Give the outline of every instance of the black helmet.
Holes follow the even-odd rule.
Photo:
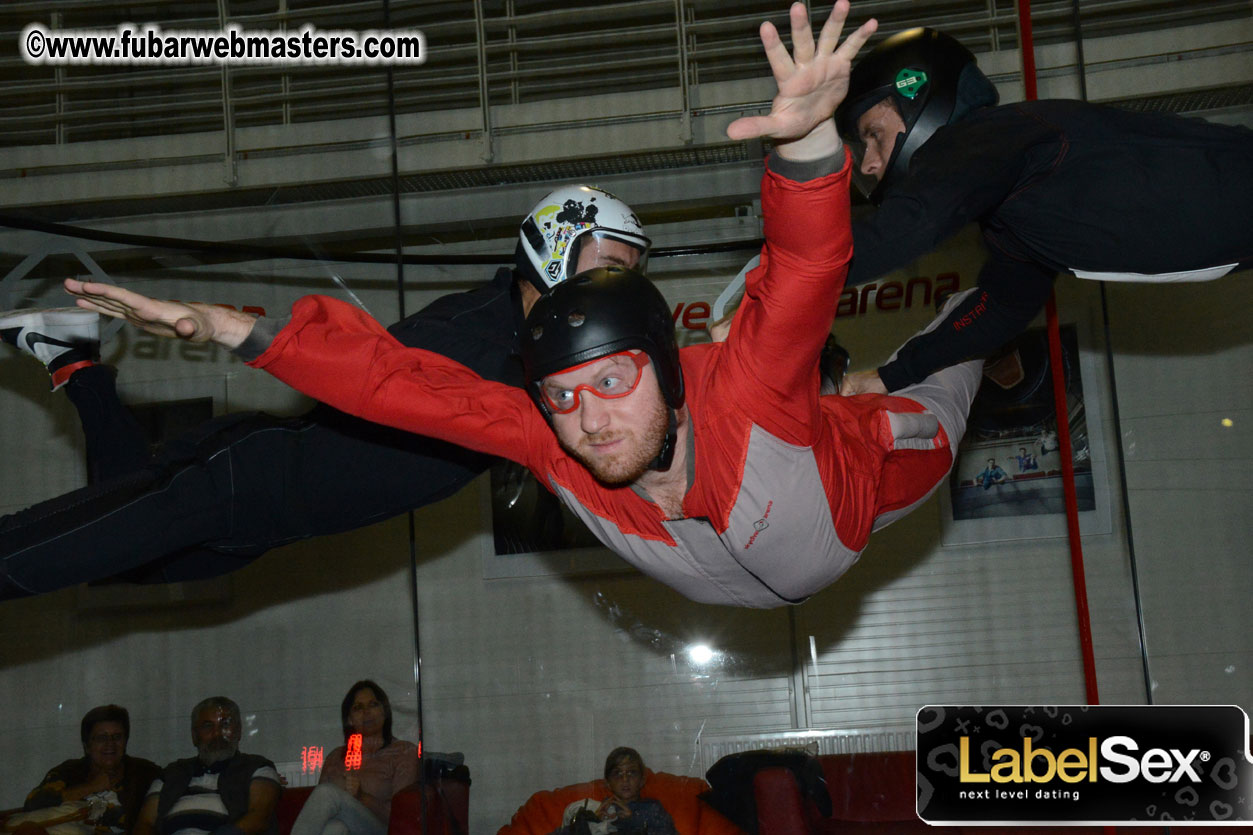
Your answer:
[[[616,265],[588,270],[554,287],[535,303],[526,319],[519,341],[528,390],[547,419],[552,416],[539,393],[539,385],[544,377],[602,357],[632,349],[643,350],[652,362],[665,403],[675,410],[684,404],[684,389],[677,344],[669,306],[658,289],[642,274]]]
[[[848,94],[836,113],[837,125],[842,136],[853,148],[861,145],[856,123],[871,107],[890,97],[899,110],[905,125],[905,132],[899,136],[879,182],[867,195],[874,204],[881,202],[885,188],[894,180],[904,176],[914,153],[940,128],[955,121],[976,107],[996,104],[998,95],[990,80],[979,71],[972,53],[952,36],[930,28],[915,28],[898,33],[880,43],[855,66],[851,74]]]

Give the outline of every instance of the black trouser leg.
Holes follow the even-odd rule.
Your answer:
[[[114,368],[102,365],[93,365],[76,371],[65,385],[64,391],[78,411],[86,443],[88,483],[95,484],[107,479],[129,475],[142,469],[148,462],[150,451],[142,430],[132,414],[119,400],[116,390]]]
[[[442,499],[461,488],[486,468],[492,459],[447,444],[367,423],[320,406],[306,416],[285,420],[262,414],[232,415],[212,421],[171,443],[141,472],[93,485],[0,519],[0,598],[41,593],[126,572],[129,578],[150,581],[197,579],[233,570],[271,548],[304,538],[354,529]]]

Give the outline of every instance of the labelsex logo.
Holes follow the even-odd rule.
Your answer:
[[[1096,782],[1100,779],[1115,783],[1129,783],[1141,778],[1150,783],[1177,783],[1185,779],[1200,784],[1201,778],[1194,765],[1197,761],[1206,762],[1211,758],[1209,752],[1195,749],[1184,752],[1179,749],[1151,748],[1135,756],[1131,753],[1140,751],[1138,743],[1130,737],[1119,735],[1110,737],[1099,743],[1096,737],[1089,737],[1086,752],[1076,748],[1068,748],[1055,755],[1047,749],[1033,747],[1031,738],[1024,738],[1021,752],[1011,748],[1000,748],[989,757],[996,764],[986,773],[973,771],[970,765],[969,738],[964,736],[959,740],[960,762],[960,782],[965,783],[1047,783],[1055,778],[1067,783]],[[1106,760],[1112,765],[1101,765]]]

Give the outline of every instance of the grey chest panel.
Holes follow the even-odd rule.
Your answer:
[[[839,578],[856,560],[858,555],[838,540],[812,449],[786,444],[755,425],[751,433],[741,486],[730,513],[728,528],[720,534],[704,519],[671,520],[663,523],[677,544],[673,546],[622,532],[615,523],[590,513],[569,490],[553,485],[558,495],[606,545],[643,572],[699,602],[765,608],[799,602]]]

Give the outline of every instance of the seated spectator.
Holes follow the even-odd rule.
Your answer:
[[[1020,473],[1025,473],[1031,471],[1035,471],[1039,469],[1038,464],[1033,453],[1028,453],[1025,447],[1020,447],[1019,453],[1016,457],[1018,467]]]
[[[193,710],[191,716],[192,741],[197,750],[197,756],[172,762],[151,785],[139,813],[134,832],[141,835],[278,835],[276,809],[281,788],[279,775],[273,763],[260,756],[238,751],[242,730],[242,721],[239,706],[227,697],[216,696],[203,700]]]
[[[994,484],[999,484],[1005,481],[1008,477],[1004,470],[998,466],[994,458],[988,458],[986,467],[976,478],[976,483],[982,486],[986,490],[990,489]]]
[[[612,833],[639,833],[643,835],[677,835],[673,819],[658,800],[640,798],[645,780],[645,766],[640,754],[630,747],[620,747],[613,750],[606,759],[604,777],[612,794],[597,805],[594,800],[583,800],[570,804],[563,816],[563,826],[553,835],[608,835]]]
[[[392,798],[396,792],[415,782],[418,777],[418,750],[413,743],[392,736],[393,717],[387,694],[374,681],[364,680],[352,685],[341,704],[341,721],[346,744],[355,733],[360,735],[360,761],[350,768],[345,762],[350,749],[347,744],[336,749],[327,757],[317,786],[303,806],[290,835],[384,835],[387,831]]]
[[[128,756],[126,752],[130,727],[128,711],[121,706],[110,704],[93,708],[83,716],[79,727],[84,757],[67,760],[52,768],[26,798],[24,809],[28,812],[71,804],[83,804],[88,811],[83,822],[87,831],[104,828],[116,833],[129,833],[133,827],[147,788],[160,772],[159,766],[147,760]]]

